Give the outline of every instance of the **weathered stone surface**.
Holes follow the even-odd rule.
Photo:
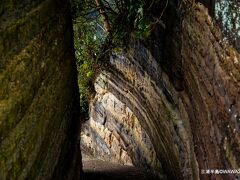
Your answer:
[[[205,8],[201,4],[196,4],[182,14],[182,23],[169,23],[165,18],[166,30],[155,31],[149,41],[143,42],[133,41],[128,51],[114,52],[111,57],[111,68],[99,75],[95,82],[96,95],[91,106],[91,120],[86,124],[82,136],[91,135],[86,147],[83,141],[83,147],[99,148],[94,155],[101,156],[105,160],[109,153],[118,155],[118,151],[110,151],[109,145],[113,142],[103,136],[108,132],[115,141],[119,139],[125,143],[117,143],[116,149],[124,149],[128,142],[124,140],[125,134],[122,130],[130,124],[138,122],[140,131],[136,129],[131,130],[135,135],[131,139],[131,144],[135,145],[142,153],[144,149],[142,145],[154,148],[146,153],[150,161],[139,158],[139,161],[134,161],[137,154],[127,150],[127,159],[131,159],[133,164],[154,170],[158,169],[156,165],[161,164],[163,171],[169,179],[235,179],[234,175],[202,175],[200,170],[213,169],[238,169],[240,165],[239,144],[240,82],[240,55],[228,45],[223,42],[220,33],[214,25]],[[167,17],[175,18],[176,14],[172,15],[173,8],[168,8]],[[140,146],[137,142],[143,137],[147,137],[149,144],[141,140]],[[125,119],[126,123],[119,127],[119,121]],[[102,137],[99,144],[94,140],[98,137]],[[163,32],[166,37],[162,37],[157,32]],[[133,113],[128,118],[127,111]],[[99,146],[104,144],[105,149]],[[150,156],[152,151],[155,156]]]
[[[3,0],[0,4],[0,179],[49,179],[53,177],[59,179],[71,178],[80,172],[80,170],[73,172],[79,163],[78,135],[79,121],[78,106],[79,108],[76,72],[73,48],[71,19],[69,15],[67,2],[63,0],[27,1],[7,1]],[[74,155],[75,161],[72,161]]]
[[[98,93],[93,102],[92,108],[90,112],[91,117],[89,121],[84,124],[81,138],[82,144],[83,149],[88,149],[87,151],[91,150],[92,156],[99,157],[102,159],[127,165],[136,165],[140,167],[146,168],[149,166],[154,167],[156,171],[161,171],[161,165],[157,159],[155,151],[153,146],[148,136],[145,131],[141,126],[138,119],[129,108],[114,95],[112,93],[106,92],[105,84],[101,83],[104,79],[108,79],[108,74],[101,74],[98,78],[95,88],[96,88]]]
[[[183,23],[183,47],[182,49],[185,90],[180,96],[187,112],[188,112],[194,141],[196,155],[200,169],[238,169],[240,166],[240,131],[239,127],[240,99],[240,55],[232,48],[223,42],[220,32],[214,26],[204,7],[198,4],[192,16],[187,16]],[[201,179],[209,179],[209,175],[203,175]],[[234,175],[228,175],[228,179],[235,179]],[[211,176],[212,180],[216,177],[220,179],[225,177],[215,176]]]

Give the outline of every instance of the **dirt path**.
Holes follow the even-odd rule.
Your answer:
[[[111,163],[98,160],[92,160],[88,161],[84,161],[83,164],[84,176],[83,180],[158,180],[161,178],[158,178],[152,174],[148,172],[140,170],[135,167],[129,166],[125,166]]]

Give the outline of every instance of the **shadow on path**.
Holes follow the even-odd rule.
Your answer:
[[[129,166],[125,166],[111,163],[98,160],[90,160],[92,161],[87,161],[83,162],[83,169],[84,173],[83,180],[159,180],[161,179],[157,177],[151,173],[135,168],[137,167]]]

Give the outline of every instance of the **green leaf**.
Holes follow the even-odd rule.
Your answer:
[[[92,77],[93,73],[93,71],[89,71],[89,73],[88,71],[86,75],[89,79],[89,77]]]

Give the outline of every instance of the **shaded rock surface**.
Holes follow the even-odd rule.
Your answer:
[[[146,132],[140,124],[138,119],[128,107],[123,103],[119,100],[111,93],[106,92],[102,94],[101,91],[105,90],[100,87],[104,85],[104,79],[107,79],[106,75],[102,74],[99,78],[99,84],[96,84],[96,89],[99,94],[98,95],[92,105],[93,109],[92,109],[90,114],[91,118],[83,127],[82,135],[81,139],[82,143],[82,148],[84,151],[84,145],[87,150],[91,150],[92,156],[98,156],[102,159],[111,161],[112,162],[121,163],[127,165],[137,164],[141,165],[141,162],[144,162],[141,167],[151,166],[156,168],[156,170],[161,170],[161,164],[157,160],[155,151],[150,139]]]
[[[236,50],[223,42],[220,32],[214,26],[204,7],[199,5],[195,11],[194,16],[188,16],[183,23],[183,45],[182,52],[185,90],[180,96],[183,101],[185,108],[188,113],[193,134],[194,144],[198,162],[200,169],[214,168],[233,169],[238,169],[240,166],[240,135],[240,131],[239,127],[240,119],[240,57]],[[211,179],[217,178],[224,179],[224,177],[212,175]],[[227,178],[231,179],[235,179],[234,175],[228,175]],[[202,176],[202,178],[208,179],[210,176]]]
[[[97,78],[95,84],[96,94],[91,104],[90,120],[84,125],[82,135],[82,145],[85,155],[99,157],[105,160],[150,170],[169,179],[238,179],[234,174],[222,175],[202,175],[200,170],[213,169],[238,169],[240,164],[240,56],[235,50],[222,41],[221,33],[215,27],[205,8],[200,4],[185,8],[185,12],[178,12],[172,0],[162,19],[161,27],[157,27],[147,41],[132,40],[128,50],[113,51],[110,60],[110,67],[101,73]],[[63,0],[34,0],[12,1],[2,0],[0,8],[0,179],[78,179],[80,171],[79,133],[78,92],[72,38],[72,25],[67,2]],[[124,167],[112,164],[99,164],[102,169],[98,175],[108,179],[109,172],[105,168],[111,167],[110,173],[116,170],[115,178],[143,178],[147,177],[132,167]],[[126,176],[128,171],[135,176]]]
[[[73,50],[71,17],[68,11],[68,5],[66,1],[58,0],[40,0],[6,1],[4,0],[0,2],[0,179],[52,179],[70,179],[79,175],[80,170],[79,133],[79,116],[78,109],[79,105],[78,98],[77,77]]]
[[[240,56],[234,49],[222,41],[221,33],[215,26],[203,5],[197,4],[184,13],[181,23],[175,22],[170,24],[165,18],[166,30],[160,28],[155,31],[149,39],[143,42],[133,40],[128,51],[113,51],[110,61],[111,67],[100,74],[95,83],[96,94],[91,105],[90,120],[84,126],[82,137],[87,139],[81,145],[85,151],[96,157],[108,160],[113,161],[118,160],[124,164],[131,162],[136,166],[166,174],[169,179],[235,179],[236,175],[231,174],[225,175],[202,175],[200,170],[213,169],[238,169],[240,165],[239,119],[240,107]],[[172,11],[176,8],[170,6],[166,13],[170,17],[175,18],[179,17],[178,12]],[[126,135],[134,149],[126,149]],[[144,158],[135,158],[139,154]],[[111,148],[113,142],[117,147]],[[128,126],[134,123],[138,126]],[[122,157],[120,152],[125,152]],[[105,132],[110,136],[104,136]],[[127,134],[124,129],[128,130]]]

